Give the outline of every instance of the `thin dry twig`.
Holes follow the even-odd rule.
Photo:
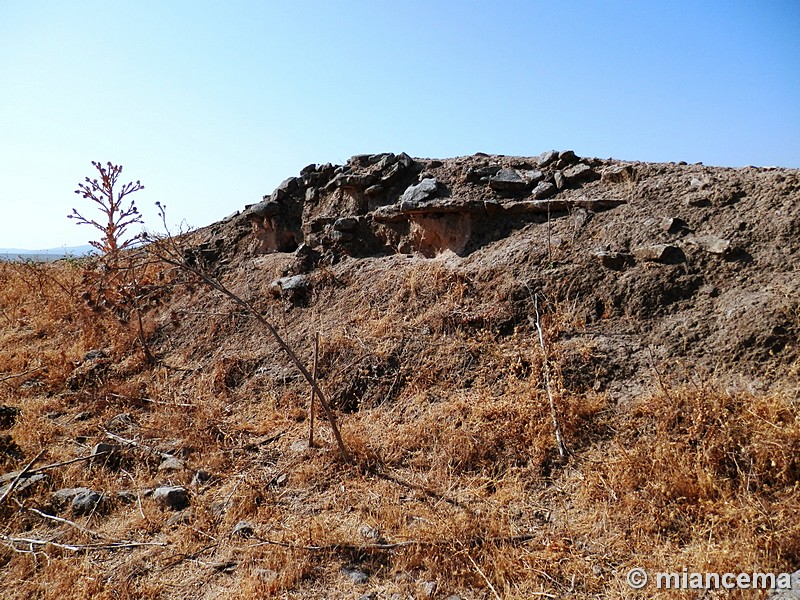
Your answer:
[[[32,369],[19,373],[4,376],[0,378],[0,382],[2,382],[13,379],[21,377],[39,371],[44,370],[44,367],[39,367]]]
[[[44,471],[79,462],[94,459],[111,453],[111,451],[106,450],[90,455],[80,457],[47,465],[31,470],[30,473],[33,474],[39,473]]]
[[[545,383],[549,401],[552,422],[559,456],[563,459],[567,457],[568,451],[563,439],[556,409],[550,378],[550,365],[549,358],[543,335],[543,331],[540,322],[540,318],[538,306],[538,295],[534,296],[535,321],[531,320],[537,331],[539,340],[543,355],[543,368],[545,379]]]
[[[312,386],[308,412],[309,412],[309,448],[314,447],[314,405],[316,393],[315,392],[315,386]],[[316,332],[314,339],[313,362],[313,367],[312,376],[315,382],[317,382],[318,361],[319,345],[319,332]]]
[[[479,574],[484,580],[487,584],[490,589],[497,600],[501,600],[501,597],[491,582],[480,567],[474,560],[468,552],[464,552],[466,556]]]
[[[93,537],[113,541],[113,539],[105,535],[87,528],[75,522],[63,518],[48,514],[31,507],[27,507],[27,510],[36,514],[45,519],[54,521],[55,522],[67,525],[76,529],[81,532]]]
[[[273,324],[269,321],[249,302],[229,289],[218,279],[206,273],[203,268],[192,264],[184,258],[174,239],[169,233],[164,241],[168,247],[155,241],[150,244],[150,250],[162,261],[196,277],[213,290],[217,291],[226,296],[254,318],[266,329],[313,389],[330,425],[342,458],[345,462],[350,463],[352,459],[344,443],[332,409],[325,394],[317,382],[292,348],[283,338]],[[166,229],[166,218],[163,207],[157,204],[161,211],[162,220]]]
[[[0,504],[2,504],[13,491],[19,482],[31,468],[41,457],[45,452],[44,448],[17,474],[0,498]]]
[[[14,544],[26,544],[30,546],[49,546],[74,552],[97,550],[110,550],[127,548],[146,547],[166,547],[169,545],[164,542],[148,542],[116,541],[107,543],[87,544],[64,544],[48,540],[8,536],[4,534],[0,534],[0,539],[8,543],[14,551],[19,551]]]

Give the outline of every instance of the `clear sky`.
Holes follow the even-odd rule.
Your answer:
[[[94,209],[72,191],[92,171],[91,160],[122,164],[124,181],[140,179],[147,189],[134,196],[151,229],[158,229],[153,203],[166,203],[170,220],[202,227],[256,201],[308,163],[342,163],[353,154],[390,151],[425,157],[447,157],[482,152],[531,156],[548,149],[574,149],[579,155],[653,161],[684,161],[726,166],[765,165],[800,167],[800,0],[530,1],[232,1],[222,2],[150,0],[102,2],[0,0],[0,247],[38,248],[83,244],[97,235],[65,218],[73,206],[90,215]]]

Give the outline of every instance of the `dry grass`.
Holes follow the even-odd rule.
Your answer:
[[[287,308],[265,292],[281,265],[264,261],[257,279],[250,273],[229,273],[225,283],[257,304],[310,363],[312,333],[321,331],[320,380],[340,414],[343,437],[357,461],[349,466],[338,457],[330,430],[321,420],[317,448],[306,447],[308,389],[251,319],[235,315],[229,303],[201,289],[181,289],[145,313],[148,339],[164,362],[149,367],[140,354],[135,324],[106,309],[88,306],[83,296],[87,273],[82,264],[20,265],[0,263],[0,374],[30,373],[0,383],[0,403],[21,406],[22,414],[9,433],[22,455],[2,457],[4,473],[20,467],[44,448],[48,463],[84,455],[110,431],[141,444],[124,452],[119,465],[76,463],[53,470],[47,482],[15,494],[0,507],[0,534],[84,545],[97,541],[75,528],[47,521],[25,507],[48,510],[113,540],[161,543],[165,546],[72,552],[53,547],[0,544],[0,589],[4,598],[299,598],[356,597],[368,591],[424,598],[427,582],[436,582],[436,598],[456,593],[469,598],[596,597],[632,597],[623,576],[634,565],[656,570],[741,571],[794,569],[800,562],[797,485],[800,478],[800,417],[795,399],[779,393],[761,396],[726,392],[721,384],[667,388],[617,407],[603,393],[567,394],[555,372],[556,405],[570,456],[562,462],[556,450],[537,337],[509,292],[511,282],[488,272],[469,277],[443,262],[391,257],[315,274],[315,297],[306,309]],[[94,514],[78,516],[51,506],[52,491],[79,485],[106,493],[109,501]],[[192,505],[178,518],[156,506],[146,491],[164,482],[188,486]],[[555,366],[559,366],[558,333],[574,318],[565,307],[554,307],[542,318]],[[86,351],[107,348],[110,358],[97,377],[74,378]],[[146,448],[183,457],[187,470],[159,472],[160,457]],[[256,524],[252,538],[230,535],[242,519]],[[368,584],[353,584],[344,568],[357,568],[371,576]],[[198,469],[213,475],[203,486],[189,485]]]

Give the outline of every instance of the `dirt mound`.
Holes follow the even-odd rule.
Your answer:
[[[800,322],[800,176],[796,170],[748,167],[737,169],[678,164],[654,164],[579,158],[572,151],[548,152],[532,158],[479,155],[442,160],[416,159],[388,154],[354,156],[345,166],[311,165],[230,221],[205,230],[202,248],[214,248],[211,258],[232,272],[251,257],[281,250],[294,252],[295,260],[286,265],[282,276],[303,275],[301,298],[306,298],[311,285],[319,291],[325,284],[317,281],[320,267],[333,268],[339,277],[354,272],[365,274],[359,284],[368,288],[385,275],[390,255],[440,257],[446,268],[470,281],[476,295],[494,297],[500,285],[507,296],[497,303],[507,315],[506,330],[527,322],[536,295],[545,309],[568,313],[572,326],[562,330],[561,344],[572,357],[566,375],[571,390],[633,390],[656,368],[684,380],[716,373],[742,375],[749,384],[766,385],[783,375],[798,375],[798,329]]]
[[[623,162],[552,151],[530,158],[480,155],[437,160],[389,154],[355,156],[344,165],[311,165],[243,212],[178,239],[177,269],[146,250],[133,250],[119,281],[100,265],[78,261],[45,265],[0,263],[0,509],[0,589],[4,598],[430,598],[631,597],[624,575],[635,566],[654,572],[790,572],[800,567],[798,349],[800,326],[800,174],[796,170]],[[344,460],[321,411],[309,412],[309,385],[254,315],[269,321],[315,375],[332,408],[353,461]],[[192,275],[195,268],[237,294],[251,312]],[[310,414],[318,416],[313,445],[309,443]],[[568,452],[559,455],[556,427]]]

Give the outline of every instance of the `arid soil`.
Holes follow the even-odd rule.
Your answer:
[[[479,155],[437,160],[389,154],[355,156],[345,165],[310,165],[261,201],[218,223],[132,253],[114,271],[90,262],[0,266],[0,467],[0,596],[10,598],[560,598],[699,597],[695,591],[630,590],[624,575],[637,565],[653,571],[794,571],[800,568],[800,460],[800,172],[791,169],[642,163],[579,157],[568,151],[525,157]],[[343,456],[318,401],[313,446],[309,446],[309,384],[257,317],[207,283],[220,282],[275,328],[311,372],[317,334],[316,378],[337,419],[349,457]]]

